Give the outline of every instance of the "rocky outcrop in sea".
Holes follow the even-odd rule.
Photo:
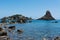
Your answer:
[[[42,17],[37,19],[40,20],[55,20],[55,18],[53,18],[53,17],[50,12],[51,11],[46,11],[46,14]]]
[[[32,18],[26,17],[22,15],[18,14],[14,15],[8,17],[5,17],[1,19],[1,23],[11,23],[9,24],[16,23],[26,23],[28,19],[29,20],[32,20]]]
[[[10,40],[10,38],[9,38],[7,33],[4,29],[0,27],[0,40]]]

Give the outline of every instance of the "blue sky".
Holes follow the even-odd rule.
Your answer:
[[[60,0],[0,0],[0,18],[7,16],[8,16],[16,14],[21,14],[25,16],[35,18],[39,18],[43,16],[47,10],[50,10],[51,13],[54,18],[59,19],[60,19]]]

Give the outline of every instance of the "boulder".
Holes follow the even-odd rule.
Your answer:
[[[4,29],[0,27],[0,40],[10,40],[10,38],[9,38],[7,33]]]
[[[3,30],[0,26],[0,31],[2,31]]]
[[[55,40],[60,40],[60,37],[56,37],[56,38],[53,39]]]
[[[55,18],[53,18],[50,12],[51,11],[46,11],[46,14],[42,17],[37,20],[55,20]]]
[[[23,33],[23,30],[18,30],[16,31],[20,34]]]
[[[4,29],[0,28],[0,36],[7,36],[7,33]]]
[[[0,36],[0,40],[12,40],[7,36]]]
[[[11,26],[9,27],[8,28],[8,29],[15,30],[15,26]]]
[[[7,36],[7,32],[0,32],[0,36]]]

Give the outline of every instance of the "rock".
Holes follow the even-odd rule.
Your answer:
[[[24,19],[19,19],[21,20],[17,20],[17,23],[26,23],[26,20]]]
[[[42,38],[42,40],[52,40],[52,38],[50,37],[46,37]]]
[[[11,39],[7,36],[0,36],[0,40],[9,40]]]
[[[60,40],[60,37],[56,37],[56,38],[53,39],[55,40]]]
[[[1,23],[12,23],[10,24],[17,23],[26,23],[28,19],[29,20],[32,20],[31,16],[30,18],[28,17],[22,16],[24,15],[17,14],[15,15],[14,15],[2,18],[1,21]]]
[[[0,36],[7,36],[7,32],[0,32]]]
[[[0,25],[1,28],[3,26],[1,22]]]
[[[1,28],[0,29],[0,36],[7,36],[7,32]]]
[[[58,23],[56,20],[55,23]]]
[[[20,34],[23,33],[23,30],[18,30],[16,31]]]
[[[16,22],[15,21],[11,21],[10,24],[15,24]]]
[[[45,15],[37,20],[55,20],[55,18],[53,18],[50,12],[51,11],[47,11]]]
[[[51,22],[54,23],[58,23],[58,21],[54,21],[56,22]]]
[[[0,26],[0,31],[2,31],[3,30]]]
[[[10,39],[7,34],[7,33],[4,29],[0,28],[0,40],[10,40]]]
[[[7,29],[15,30],[15,26],[11,26]]]

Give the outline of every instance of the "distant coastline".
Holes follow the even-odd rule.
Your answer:
[[[34,19],[30,17],[26,17],[20,14],[15,14],[17,15],[14,15],[6,17],[1,18],[1,23],[11,23],[9,24],[14,23],[26,23],[28,19],[29,20],[32,20]],[[50,12],[51,11],[47,10],[45,15],[42,17],[35,19],[36,20],[55,20],[55,17],[54,19]],[[30,22],[32,21],[28,21]]]

